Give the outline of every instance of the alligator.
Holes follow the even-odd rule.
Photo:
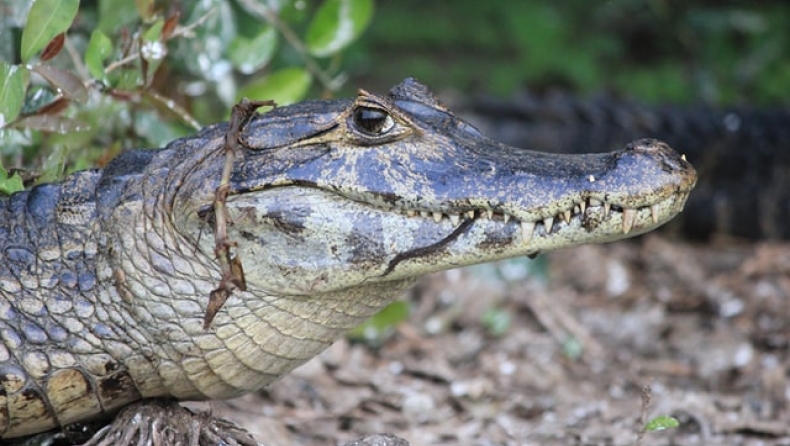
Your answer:
[[[77,172],[57,183],[39,185],[0,200],[0,439],[17,438],[108,415],[138,401],[160,398],[182,401],[225,399],[264,388],[331,345],[335,340],[395,299],[420,276],[443,270],[588,243],[607,242],[647,232],[669,221],[681,211],[696,181],[696,171],[686,159],[659,140],[639,139],[614,152],[578,155],[550,154],[508,146],[485,136],[453,114],[424,86],[409,78],[381,96],[361,90],[355,99],[307,101],[248,116],[234,134],[240,152],[228,162],[228,122],[210,126],[193,136],[175,140],[163,148],[125,151],[102,169]],[[223,280],[217,253],[217,192],[225,179],[227,188],[222,204],[227,216],[227,247],[243,267],[244,285],[234,290],[206,326],[209,297]]]
[[[687,158],[697,167],[701,180],[689,202],[689,211],[671,223],[674,231],[694,240],[706,240],[717,234],[747,239],[790,239],[790,159],[790,107],[777,105],[765,107],[663,104],[647,105],[633,100],[602,93],[585,99],[566,91],[552,90],[541,92],[522,90],[506,98],[479,95],[457,100],[453,105],[454,110],[488,135],[507,144],[560,153],[583,153],[590,150],[604,150],[616,148],[638,137],[649,137],[662,140],[674,147],[683,147]]]

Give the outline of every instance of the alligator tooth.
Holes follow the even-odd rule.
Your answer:
[[[675,196],[675,203],[672,204],[678,209],[680,209],[680,212],[683,212],[683,210],[686,206],[686,201],[688,198],[688,194],[683,194],[685,193],[681,192],[676,195]]]
[[[443,214],[440,212],[435,212],[437,211],[433,212],[433,220],[437,223],[439,223],[442,219]]]
[[[407,216],[411,217],[415,217],[417,214],[417,212],[413,210],[407,210],[406,212]]]
[[[486,215],[488,219],[492,219],[494,214],[493,210],[486,210]]]
[[[474,210],[470,210],[466,212],[468,213],[467,214],[468,218],[473,219],[474,219],[475,215],[475,211]]]
[[[623,233],[628,234],[632,228],[637,215],[637,210],[633,209],[625,208],[623,211],[623,217],[622,221],[623,227]]]
[[[587,203],[586,205],[586,200],[583,200],[579,203],[580,213],[584,213],[586,209]]]
[[[511,217],[509,214],[505,213],[504,215],[503,213],[503,219],[505,224],[507,224],[509,221]]]
[[[562,216],[565,221],[565,222],[569,224],[571,219],[571,211],[569,210],[567,210],[562,213]]]
[[[553,227],[553,222],[554,218],[552,217],[548,217],[543,220],[543,222],[545,229],[545,233],[547,234],[551,233],[552,225]]]
[[[531,222],[521,221],[521,228],[522,240],[524,243],[528,242],[532,239],[535,227],[535,222]]]
[[[421,217],[426,218],[430,216],[430,213],[427,211],[420,211],[420,213]]]
[[[590,198],[589,201],[589,205],[592,206],[601,206],[602,204],[603,203],[599,200],[592,198]]]
[[[611,208],[611,205],[607,202],[605,202],[603,203],[604,207],[604,216],[608,216]]]
[[[460,221],[460,215],[458,214],[449,214],[449,216],[450,220],[453,225],[457,225]]]
[[[659,208],[658,204],[655,204],[651,206],[651,210],[652,220],[654,224],[659,222],[659,218],[658,214],[659,212]]]

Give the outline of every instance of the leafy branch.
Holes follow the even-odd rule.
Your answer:
[[[135,147],[157,147],[210,123],[227,118],[227,110],[242,97],[269,99],[285,105],[305,98],[315,78],[324,91],[336,91],[346,78],[337,62],[347,46],[361,35],[372,17],[373,0],[325,0],[316,6],[293,0],[283,0],[276,9],[256,0],[218,0],[170,5],[148,0],[120,3],[110,0],[81,5],[78,0],[39,0],[33,2],[21,32],[20,60],[13,62],[14,54],[0,54],[0,163],[41,163],[43,170],[30,176],[50,180],[57,178],[66,170],[84,168],[108,160],[121,149]],[[8,28],[11,21],[0,22],[0,33],[19,33],[20,29]],[[294,65],[289,46],[300,55],[301,65]],[[51,153],[58,153],[59,162],[42,163]],[[12,192],[22,187],[13,182],[4,192]],[[331,57],[331,63],[322,68],[320,59]],[[279,45],[280,35],[288,45]]]

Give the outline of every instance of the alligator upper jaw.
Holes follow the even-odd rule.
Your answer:
[[[538,152],[522,151],[488,140],[469,146],[490,148],[486,154],[490,162],[487,167],[463,170],[454,168],[471,150],[458,150],[445,163],[452,166],[438,175],[420,175],[417,181],[404,181],[411,190],[385,196],[360,183],[354,187],[332,187],[336,192],[348,198],[412,218],[430,220],[439,226],[447,221],[452,228],[466,222],[481,225],[499,221],[502,225],[498,232],[513,233],[512,228],[518,228],[521,249],[528,246],[533,252],[576,244],[602,242],[646,232],[664,224],[680,212],[696,182],[696,172],[684,158],[665,144],[654,140],[645,139],[633,142],[621,150],[609,153],[565,156],[554,156]],[[384,177],[377,185],[396,191],[400,185],[399,181]],[[435,167],[425,171],[441,171]]]

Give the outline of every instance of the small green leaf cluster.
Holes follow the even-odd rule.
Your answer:
[[[654,418],[649,421],[644,427],[646,432],[656,432],[679,427],[680,423],[676,418],[669,416],[665,415],[661,415]]]

